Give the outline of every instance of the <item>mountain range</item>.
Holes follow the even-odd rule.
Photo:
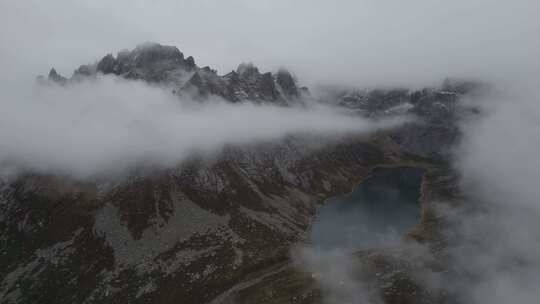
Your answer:
[[[432,211],[443,201],[450,205],[459,198],[456,174],[449,165],[449,151],[461,138],[457,121],[477,111],[461,103],[463,97],[482,88],[481,83],[447,80],[438,87],[415,90],[401,89],[368,89],[334,88],[322,97],[315,96],[284,68],[274,72],[262,72],[252,63],[241,63],[236,70],[221,76],[210,67],[199,67],[192,56],[187,57],[174,46],[146,43],[130,51],[121,51],[115,56],[108,54],[96,63],[82,65],[68,78],[51,69],[47,77],[37,77],[40,85],[70,86],[74,82],[86,81],[100,75],[109,75],[165,88],[180,98],[187,97],[202,102],[210,98],[218,98],[233,103],[275,104],[283,107],[302,106],[313,101],[341,106],[370,119],[406,114],[417,118],[395,129],[379,131],[371,135],[347,135],[314,150],[305,148],[317,145],[317,137],[290,136],[285,139],[248,146],[227,145],[211,164],[195,156],[173,168],[157,170],[116,182],[81,181],[58,175],[27,172],[13,179],[0,182],[0,299],[5,303],[321,303],[324,291],[313,274],[296,268],[290,253],[294,247],[308,242],[307,235],[318,208],[327,198],[348,192],[378,167],[416,167],[425,170],[421,187],[421,219],[417,226],[403,237],[406,244],[422,244],[436,257],[436,261],[414,260],[405,246],[397,248],[375,248],[354,253],[355,267],[364,269],[363,274],[374,278],[370,289],[386,303],[451,303],[452,299],[444,290],[432,288],[413,274],[419,268],[441,273],[445,271],[444,257],[445,241],[441,234],[445,222]]]

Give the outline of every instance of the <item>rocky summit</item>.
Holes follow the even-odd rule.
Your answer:
[[[248,146],[227,146],[212,163],[194,157],[171,169],[154,171],[119,181],[78,181],[67,177],[30,172],[0,183],[0,298],[2,303],[194,303],[322,303],[325,292],[317,274],[298,268],[291,258],[292,248],[304,243],[318,208],[329,197],[346,193],[378,167],[414,167],[423,169],[421,192],[421,219],[415,228],[403,236],[408,244],[424,244],[435,258],[444,255],[445,242],[440,233],[444,221],[433,213],[441,202],[457,202],[457,177],[448,164],[447,151],[461,138],[457,123],[464,115],[475,112],[461,104],[462,97],[479,88],[478,84],[447,80],[441,87],[412,91],[404,89],[380,90],[343,89],[333,90],[318,101],[336,104],[354,110],[358,115],[375,119],[400,113],[417,117],[400,128],[378,132],[370,136],[350,135],[335,139],[332,144],[314,149],[306,148],[318,145],[318,138],[296,137]],[[232,102],[274,103],[285,106],[302,102],[309,94],[286,69],[262,74],[254,64],[242,64],[234,71],[222,76],[209,67],[198,67],[193,57],[186,57],[176,47],[147,43],[130,50],[107,55],[96,63],[80,66],[68,80],[52,69],[46,81],[66,86],[99,74],[114,75],[130,80],[139,80],[173,89],[173,94],[201,100],[216,97]],[[440,273],[446,271],[445,259],[417,260],[404,248],[373,248],[350,255],[354,262],[351,268],[372,279],[368,290],[385,303],[452,303],[452,297],[444,290],[431,287],[414,274],[418,268]]]
[[[219,97],[232,102],[250,101],[275,103],[284,105],[299,102],[302,96],[309,93],[306,87],[299,88],[295,79],[286,69],[280,69],[275,75],[269,72],[261,73],[252,63],[241,63],[236,70],[224,75],[218,75],[216,71],[207,66],[202,68],[196,65],[194,58],[190,56],[186,58],[182,52],[174,46],[167,46],[154,43],[143,43],[131,51],[125,50],[118,52],[116,57],[110,53],[94,64],[81,65],[73,74],[69,81],[77,81],[94,76],[98,73],[108,75],[110,74],[133,80],[142,80],[150,83],[162,85],[172,88],[174,93],[180,95],[187,95],[200,100],[211,96]],[[48,79],[54,82],[64,84],[69,80],[59,75],[52,69]]]

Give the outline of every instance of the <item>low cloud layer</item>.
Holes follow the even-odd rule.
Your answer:
[[[91,81],[76,83],[66,87],[51,85],[23,85],[19,87],[3,88],[0,117],[0,164],[10,167],[66,174],[82,177],[119,172],[131,167],[142,164],[172,166],[193,154],[216,152],[226,144],[245,144],[278,139],[286,135],[318,135],[341,134],[349,132],[365,132],[399,123],[399,121],[373,123],[335,109],[314,106],[306,108],[288,108],[269,105],[256,105],[251,103],[233,104],[218,100],[202,104],[180,99],[165,89],[148,86],[144,83],[103,76]]]
[[[486,303],[514,303],[527,304],[537,303],[540,298],[540,291],[536,284],[540,279],[540,225],[538,221],[540,214],[540,188],[537,183],[540,179],[540,160],[537,155],[540,150],[540,95],[534,87],[521,82],[518,86],[505,87],[503,91],[473,102],[483,109],[484,116],[465,125],[466,137],[461,147],[457,152],[457,168],[462,174],[462,184],[468,199],[463,208],[452,211],[451,218],[456,223],[448,233],[453,241],[450,252],[456,277],[452,277],[450,284],[462,302],[475,304]]]
[[[361,277],[361,272],[353,257],[351,258],[350,253],[340,249],[325,250],[306,247],[302,247],[294,250],[292,255],[296,268],[310,272],[313,279],[317,280],[322,292],[322,300],[324,304],[348,304],[361,303],[370,304],[381,303],[380,299],[374,290],[370,290],[367,283]]]

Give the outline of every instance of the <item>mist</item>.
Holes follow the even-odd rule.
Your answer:
[[[381,303],[378,295],[369,289],[368,284],[361,276],[361,271],[358,270],[358,265],[355,265],[355,260],[351,257],[351,253],[339,248],[333,249],[326,249],[306,247],[294,248],[292,255],[296,268],[309,271],[311,275],[319,284],[322,290],[323,299],[323,303],[328,304],[334,304],[341,303],[345,304],[362,303],[370,304]]]
[[[189,156],[218,152],[226,144],[248,144],[279,139],[287,135],[341,135],[349,133],[366,133],[376,129],[395,126],[405,120],[399,119],[388,121],[370,122],[343,110],[314,105],[306,108],[283,107],[250,103],[234,104],[216,98],[205,103],[201,103],[179,98],[164,88],[153,87],[139,81],[129,81],[113,77],[101,76],[96,79],[72,84],[65,87],[54,85],[22,85],[18,87],[3,87],[2,93],[0,119],[0,163],[5,171],[24,170],[65,174],[80,178],[122,173],[131,168],[144,164],[161,167],[175,166]]]
[[[457,151],[456,167],[462,173],[462,186],[468,198],[463,207],[452,211],[449,217],[454,223],[447,233],[452,245],[449,251],[452,258],[453,272],[457,277],[451,277],[450,284],[463,303],[537,303],[540,296],[540,292],[535,283],[540,280],[540,227],[537,220],[540,215],[540,190],[537,183],[540,178],[540,161],[537,154],[540,149],[540,95],[535,87],[522,82],[519,86],[507,87],[481,99],[472,101],[483,109],[484,115],[479,119],[465,123],[463,127],[467,136]]]

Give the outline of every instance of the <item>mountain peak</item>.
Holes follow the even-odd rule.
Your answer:
[[[277,73],[276,78],[276,82],[281,88],[285,94],[286,95],[290,97],[299,97],[299,92],[298,88],[296,84],[296,81],[289,71],[283,68],[280,68]]]
[[[239,76],[240,78],[247,79],[252,79],[261,75],[258,69],[253,63],[249,62],[250,63],[241,63],[237,68],[236,72]]]
[[[48,75],[48,80],[49,80],[62,85],[66,83],[68,79],[59,74],[58,75],[57,71],[53,68],[52,67]]]
[[[184,58],[184,55],[177,47],[164,45],[152,42],[147,42],[136,46],[132,51],[126,50],[120,51],[115,58],[112,54],[105,55],[97,64],[97,71],[106,74],[113,74],[130,79],[140,79],[149,82],[171,83],[176,84],[180,83],[182,79],[196,67],[193,57]]]
[[[286,69],[280,69],[275,75],[269,72],[263,73],[252,63],[241,63],[235,71],[223,76],[218,75],[216,71],[209,67],[200,68],[195,63],[195,59],[191,56],[185,58],[183,53],[175,46],[162,45],[154,42],[147,42],[137,45],[134,49],[119,51],[115,57],[111,52],[94,64],[80,66],[73,74],[72,80],[80,80],[98,73],[115,75],[127,79],[137,79],[168,86],[172,86],[175,93],[181,95],[185,93],[196,99],[202,99],[215,95],[232,102],[247,101],[287,104],[301,95],[301,90],[297,87],[296,80]],[[69,80],[61,76],[53,68],[48,78],[62,84]]]

